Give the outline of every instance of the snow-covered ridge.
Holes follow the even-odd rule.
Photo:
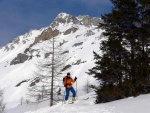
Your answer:
[[[68,23],[82,25],[89,26],[93,26],[91,25],[97,26],[101,21],[101,19],[100,18],[92,17],[88,16],[90,15],[85,15],[81,16],[81,15],[77,17],[74,16],[66,13],[62,13],[58,14],[58,15],[51,24],[52,27],[56,27],[60,25],[58,24],[70,24]]]
[[[5,46],[3,46],[0,50],[0,62],[9,61],[16,57],[19,53],[24,53],[25,49],[26,49],[34,42],[35,38],[39,35],[46,29],[48,28],[43,28],[39,30],[32,30],[25,34],[17,37]]]
[[[94,17],[90,17],[89,15],[80,16],[76,17],[72,15],[65,13],[60,13],[54,20],[50,25],[48,29],[44,30],[41,35],[36,38],[34,42],[31,46],[32,46],[37,43],[44,40],[48,40],[60,34],[67,35],[65,34],[70,34],[76,32],[78,30],[80,30],[80,26],[85,26],[85,28],[88,27],[89,29],[93,28],[91,29],[96,29],[96,28],[101,21],[101,19],[99,18]]]
[[[44,28],[43,28],[39,30],[31,30],[27,33],[26,33],[23,35],[19,36],[15,38],[9,43],[5,46],[0,49],[0,50],[5,51],[10,51],[16,48],[17,47],[28,44],[28,43],[32,43],[35,39],[35,37],[36,37],[40,34],[42,33],[40,32],[44,32],[42,31],[46,29]]]

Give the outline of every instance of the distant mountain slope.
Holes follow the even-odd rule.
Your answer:
[[[105,38],[101,36],[102,30],[97,28],[98,23],[102,20],[98,18],[93,18],[89,16],[81,16],[75,17],[71,15],[64,13],[60,13],[53,21],[50,26],[43,28],[39,30],[32,30],[24,35],[18,37],[13,40],[8,44],[0,49],[0,86],[5,89],[5,100],[7,104],[8,109],[13,108],[20,104],[20,98],[26,98],[27,89],[31,83],[31,78],[33,77],[33,73],[35,68],[35,62],[40,58],[42,58],[46,55],[42,53],[43,43],[52,39],[53,38],[58,38],[60,44],[63,44],[62,47],[64,51],[64,55],[65,53],[69,59],[67,60],[66,65],[70,65],[70,68],[62,72],[63,77],[67,72],[71,72],[72,77],[77,76],[78,78],[78,95],[82,95],[86,93],[83,89],[88,80],[92,84],[97,83],[93,77],[89,76],[85,73],[94,65],[93,56],[93,51],[99,51],[99,44],[101,40],[105,40]]]

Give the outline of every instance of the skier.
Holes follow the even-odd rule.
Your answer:
[[[67,73],[67,76],[64,77],[63,80],[64,85],[66,89],[65,102],[66,104],[67,99],[68,101],[70,91],[71,91],[73,95],[72,100],[73,101],[75,101],[76,92],[75,91],[73,87],[72,88],[72,83],[76,81],[77,79],[77,78],[76,76],[73,80],[70,76],[70,73]]]

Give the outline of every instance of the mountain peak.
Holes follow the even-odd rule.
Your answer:
[[[80,24],[79,20],[74,16],[71,15],[63,12],[59,14],[58,15],[54,20],[51,25],[52,27],[56,27],[57,26],[61,23],[62,24],[66,24],[71,23],[76,24]]]
[[[63,12],[59,14],[58,14],[57,18],[63,18],[71,16],[71,15],[64,12]]]
[[[52,26],[53,28],[59,26],[59,24],[67,24],[72,23],[73,24],[77,24],[82,25],[80,24],[87,26],[93,26],[91,25],[97,26],[101,21],[101,19],[100,18],[92,17],[88,16],[90,15],[85,15],[81,16],[81,15],[77,17],[74,16],[63,12],[57,15],[57,16],[51,24],[51,28]]]

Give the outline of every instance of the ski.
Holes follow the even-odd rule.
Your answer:
[[[74,102],[68,102],[68,104],[74,104]]]
[[[61,105],[69,104],[73,104],[75,102],[73,101],[70,101],[66,102],[62,102],[63,104]]]

